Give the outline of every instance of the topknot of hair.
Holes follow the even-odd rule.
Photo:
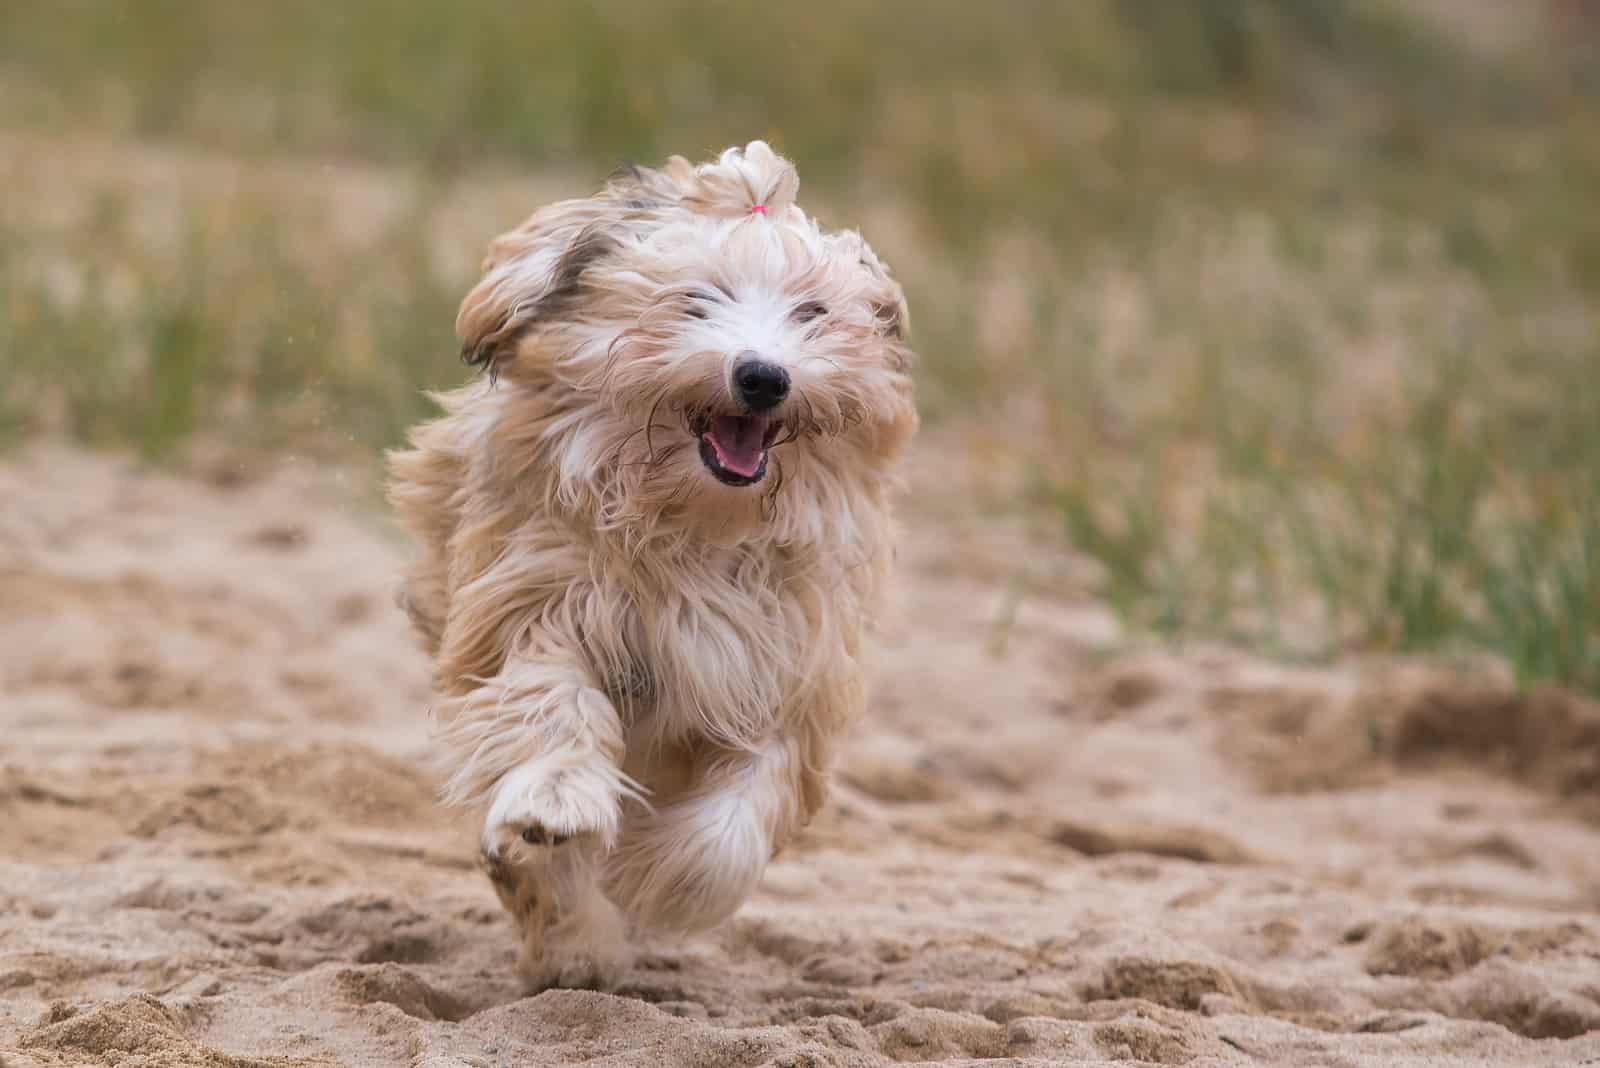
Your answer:
[[[727,217],[743,216],[759,211],[777,218],[793,208],[799,185],[798,173],[792,163],[778,154],[764,141],[755,140],[743,148],[728,148],[717,159],[694,168],[683,198],[685,203],[706,214]]]

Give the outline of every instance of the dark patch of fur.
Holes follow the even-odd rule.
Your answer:
[[[461,355],[464,363],[475,368],[487,368],[492,381],[496,376],[498,363],[534,325],[540,322],[562,317],[580,305],[584,293],[583,276],[588,269],[616,250],[618,242],[607,223],[595,223],[580,231],[556,263],[548,286],[536,300],[517,302],[508,307],[496,327],[463,346]]]

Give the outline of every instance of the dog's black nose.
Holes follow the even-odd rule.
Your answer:
[[[775,407],[783,401],[789,392],[790,382],[788,374],[782,366],[759,359],[751,354],[740,359],[734,370],[733,379],[739,399],[750,411],[761,412]]]

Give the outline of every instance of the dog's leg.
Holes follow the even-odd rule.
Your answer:
[[[512,658],[494,679],[436,704],[440,743],[455,765],[445,791],[447,801],[484,804],[486,811],[480,843],[481,863],[521,931],[521,969],[532,987],[610,985],[626,965],[624,929],[616,909],[598,889],[596,871],[601,858],[617,838],[621,800],[640,793],[619,767],[625,736],[616,710],[575,657],[554,655]]]
[[[778,736],[751,750],[718,750],[696,759],[692,785],[684,794],[629,823],[617,848],[608,858],[604,874],[607,894],[630,915],[647,927],[684,932],[708,929],[731,915],[755,887],[772,855],[799,827],[823,800],[823,770],[812,759],[812,747],[795,736]]]
[[[619,768],[624,749],[624,730],[612,702],[573,658],[556,655],[539,658],[515,658],[494,679],[436,705],[440,742],[456,765],[445,789],[445,800],[458,803],[487,802],[481,848],[488,857],[563,844],[580,836],[605,848],[616,840],[622,798],[640,792]]]
[[[520,937],[519,967],[531,991],[557,987],[609,988],[614,985],[630,961],[624,925],[618,910],[600,892],[597,885],[595,847],[575,844],[559,848],[551,846],[494,855],[485,850],[479,860],[502,902],[518,926]]]

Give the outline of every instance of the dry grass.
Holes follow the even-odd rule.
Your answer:
[[[1478,0],[1470,18],[1440,19],[1439,4],[1224,2],[813,2],[783,13],[736,3],[462,4],[179,4],[24,3],[0,7],[0,367],[0,423],[14,436],[51,431],[164,456],[199,431],[292,449],[371,451],[426,410],[417,389],[459,380],[448,328],[483,241],[544,198],[585,189],[615,162],[769,137],[795,156],[826,219],[865,228],[911,289],[929,412],[1030,487],[1012,500],[1100,563],[1099,589],[1131,623],[1173,635],[1214,634],[1300,656],[1363,649],[1496,651],[1522,674],[1600,689],[1600,127],[1594,33],[1583,3],[1550,4],[1541,23],[1514,0]]]

